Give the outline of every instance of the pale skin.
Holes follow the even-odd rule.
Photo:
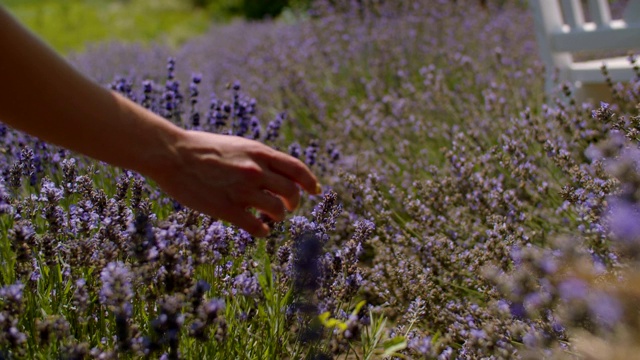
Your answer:
[[[255,209],[275,221],[284,220],[287,211],[293,211],[300,202],[300,188],[314,195],[320,192],[318,181],[311,171],[299,160],[255,141],[233,136],[185,130],[116,93],[110,91],[86,78],[0,7],[0,121],[43,140],[122,168],[133,170],[155,181],[161,189],[185,206],[241,227],[254,236],[266,236],[269,231],[268,225],[248,210]]]

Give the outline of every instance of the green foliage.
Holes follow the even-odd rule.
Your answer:
[[[168,45],[176,47],[188,39],[207,30],[211,24],[212,19],[223,22],[235,17],[240,17],[252,20],[277,17],[286,9],[302,10],[309,7],[312,0],[115,0],[1,0],[0,4],[4,6],[26,26],[40,36],[55,49],[63,53],[83,50],[87,43],[116,40],[123,41],[148,42],[154,40],[161,40]]]
[[[256,20],[268,18],[274,18],[280,15],[286,8],[300,9],[304,9],[309,7],[312,0],[190,0],[192,6],[198,8],[207,9],[211,16],[221,19],[226,19],[232,17],[241,17],[251,20]]]
[[[193,36],[207,30],[210,24],[210,17],[205,10],[191,7],[188,3],[180,0],[121,0],[117,1],[99,0],[84,1],[80,0],[44,0],[40,1],[28,0],[5,0],[1,3],[27,27],[46,40],[53,48],[64,53],[83,49],[88,42],[117,40],[126,41],[147,41],[160,39],[172,46],[176,46]]]
[[[355,349],[350,343],[349,353],[344,357],[346,358],[352,350],[356,359],[360,359],[367,360],[380,357],[386,358],[394,356],[399,357],[403,357],[398,352],[407,348],[407,341],[405,336],[396,336],[392,338],[387,338],[385,332],[387,321],[386,317],[382,316],[376,315],[369,311],[369,317],[371,320],[371,324],[363,329],[360,334],[360,341]],[[350,326],[349,321],[332,318],[330,312],[325,312],[318,317],[322,325],[326,328],[332,330],[339,336],[346,332]],[[351,314],[351,318],[356,317],[361,311],[367,302],[363,300],[356,304]]]
[[[250,19],[258,19],[268,17],[274,17],[280,14],[284,8],[290,2],[287,0],[243,0],[243,10],[246,17]]]
[[[191,0],[191,5],[197,8],[206,9],[211,16],[215,18],[220,20],[229,18],[233,17],[237,17],[242,15],[242,0]]]

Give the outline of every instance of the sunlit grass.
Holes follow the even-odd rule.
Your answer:
[[[81,50],[89,43],[110,40],[147,42],[151,40],[159,40],[171,46],[176,46],[191,37],[205,31],[210,26],[210,17],[205,10],[192,8],[188,2],[175,0],[20,0],[4,0],[0,3],[8,8],[10,12],[57,50],[64,53]]]

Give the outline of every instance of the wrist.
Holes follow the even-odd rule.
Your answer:
[[[155,133],[153,137],[155,143],[147,147],[141,159],[140,173],[157,181],[161,181],[170,176],[175,176],[176,173],[181,171],[183,162],[182,156],[179,149],[180,145],[187,136],[187,131],[163,119],[160,120],[165,123],[154,129]]]

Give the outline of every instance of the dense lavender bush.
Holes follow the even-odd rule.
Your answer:
[[[546,97],[529,15],[521,3],[460,6],[448,1],[352,2],[339,6],[318,0],[309,19],[296,23],[235,24],[194,40],[175,53],[160,46],[149,48],[111,44],[72,57],[79,69],[182,127],[252,138],[301,158],[319,175],[326,189],[322,196],[305,198],[301,207],[263,240],[179,205],[139,175],[91,161],[12,130],[2,127],[0,210],[2,268],[0,272],[0,357],[17,358],[279,358],[369,358],[458,359],[563,358],[579,356],[626,358],[639,346],[637,316],[639,261],[640,174],[638,148],[640,70],[628,84],[611,84],[612,104],[577,103],[568,84],[558,84],[558,92]]]

